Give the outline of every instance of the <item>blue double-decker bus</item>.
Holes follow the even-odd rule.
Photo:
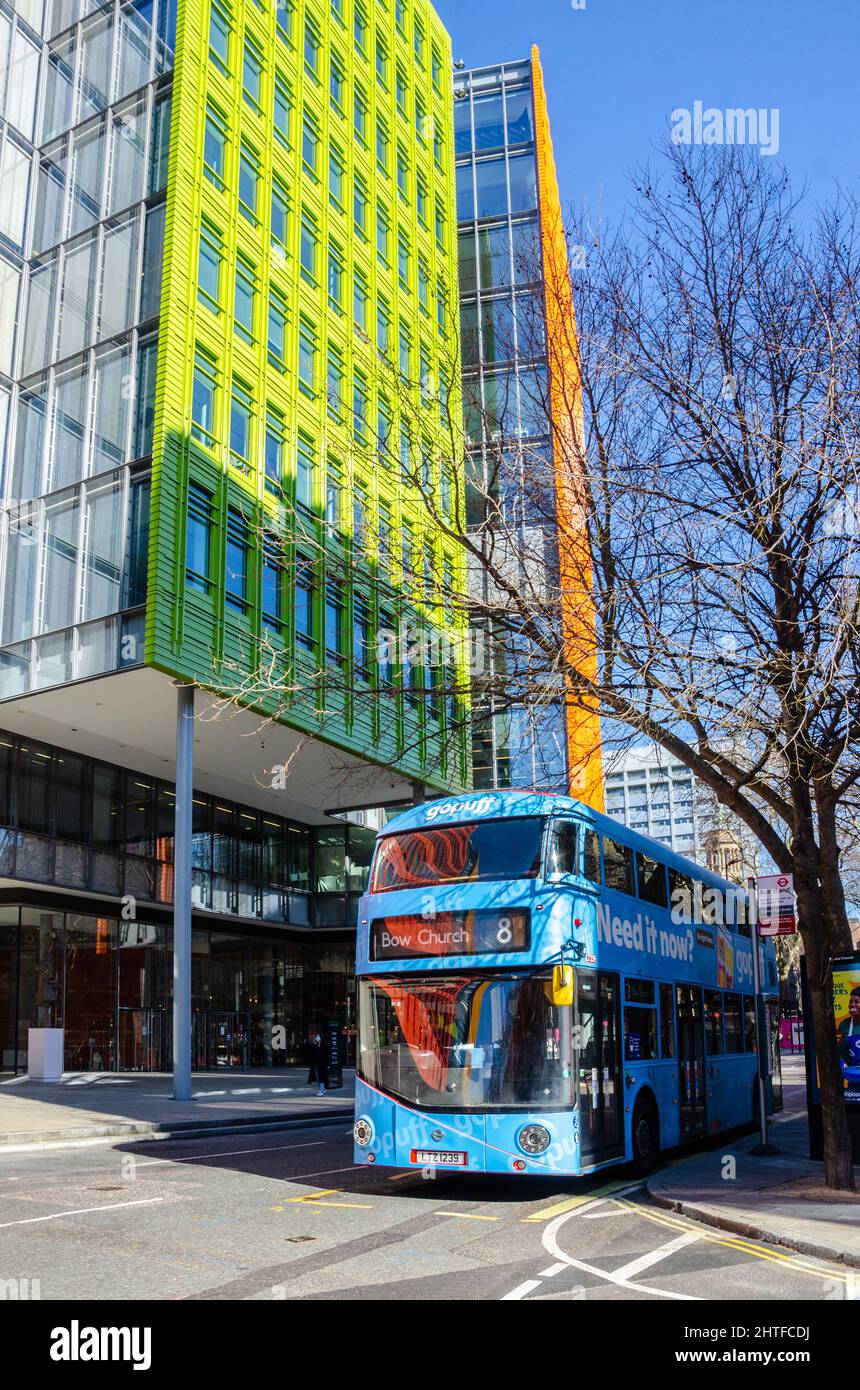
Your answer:
[[[380,832],[359,917],[357,977],[359,1027],[354,1138],[356,1162],[474,1172],[576,1175],[626,1161],[645,1173],[660,1152],[754,1121],[757,1105],[756,1013],[752,950],[745,891],[569,797],[523,792],[491,792],[428,802],[396,818]],[[773,945],[760,942],[761,978],[769,1026],[778,1027],[777,977]],[[778,1054],[766,1091],[768,1109],[779,1104]]]

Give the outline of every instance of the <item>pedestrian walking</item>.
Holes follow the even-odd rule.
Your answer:
[[[322,1036],[316,1032],[312,1037],[309,1044],[309,1069],[308,1084],[317,1083],[318,1087],[317,1095],[321,1097],[326,1095],[326,1062]]]

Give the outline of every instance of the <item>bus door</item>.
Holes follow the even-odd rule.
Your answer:
[[[586,1166],[616,1155],[623,1150],[623,1128],[621,1120],[622,1093],[619,976],[609,973],[577,971],[577,1061],[581,1162]]]
[[[697,986],[676,985],[680,1103],[680,1135],[682,1143],[702,1137],[706,1131],[704,1021],[702,991]]]

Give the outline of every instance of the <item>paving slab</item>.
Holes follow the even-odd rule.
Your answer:
[[[286,1124],[324,1120],[351,1115],[354,1092],[354,1072],[345,1070],[343,1087],[318,1098],[315,1086],[307,1085],[307,1068],[286,1068],[265,1076],[202,1074],[192,1077],[192,1100],[180,1103],[172,1099],[172,1077],[168,1074],[66,1073],[58,1083],[40,1083],[23,1076],[0,1079],[0,1153],[12,1146],[107,1138],[181,1134],[217,1129],[282,1127]]]
[[[758,1134],[737,1139],[727,1135],[725,1145],[687,1157],[652,1175],[647,1182],[648,1193],[657,1204],[713,1226],[754,1239],[774,1243],[803,1254],[860,1268],[860,1194],[854,1198],[825,1189],[823,1165],[808,1158],[808,1135],[806,1114],[790,1112],[770,1126],[770,1142],[781,1151],[773,1157],[753,1156],[750,1151],[758,1144]],[[860,1168],[856,1169],[858,1192],[860,1192]]]

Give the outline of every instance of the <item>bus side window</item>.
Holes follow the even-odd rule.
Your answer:
[[[601,880],[600,861],[600,834],[593,830],[587,830],[585,835],[584,858],[584,877],[595,883],[600,884]]]
[[[673,984],[661,983],[660,988],[660,1019],[661,1041],[661,1054],[664,1059],[672,1059],[675,1054],[674,994]]]
[[[724,998],[725,1036],[725,1044],[726,1052],[730,1054],[740,1053],[744,1050],[743,1021],[740,996],[735,993],[725,993]]]
[[[704,995],[704,1017],[706,1048],[709,1055],[720,1055],[724,1052],[723,1039],[723,1017],[722,994],[718,991],[705,990]]]
[[[547,871],[550,874],[569,875],[578,872],[577,853],[577,827],[574,821],[554,821],[547,863]]]
[[[666,871],[665,866],[639,851],[636,856],[639,897],[648,902],[663,908],[667,907],[667,894]]]
[[[675,868],[669,868],[670,906],[675,922],[689,924],[693,922],[695,913],[693,880]]]
[[[634,851],[629,847],[606,837],[603,841],[605,886],[635,896]]]

